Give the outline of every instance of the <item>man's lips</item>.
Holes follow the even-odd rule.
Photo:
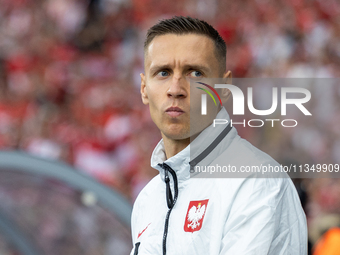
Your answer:
[[[177,117],[183,114],[184,112],[181,108],[177,107],[170,107],[168,108],[167,108],[165,112],[171,117]]]

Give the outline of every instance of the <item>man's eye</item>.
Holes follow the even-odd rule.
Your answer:
[[[202,75],[203,74],[199,71],[192,71],[190,74],[190,76],[195,77],[201,77]]]
[[[161,71],[156,75],[163,77],[165,77],[169,75],[169,72],[165,71]]]

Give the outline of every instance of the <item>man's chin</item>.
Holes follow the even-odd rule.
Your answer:
[[[172,131],[168,131],[166,132],[162,132],[162,136],[164,137],[164,136],[168,139],[177,141],[189,139],[190,138],[190,134],[189,131],[176,131],[176,132],[174,131],[170,132]]]
[[[192,140],[196,138],[206,127],[210,125],[209,123],[205,123],[203,126],[201,122],[200,125],[195,125],[195,127],[189,128],[190,127],[181,128],[177,127],[170,129],[161,131],[163,137],[164,139],[164,135],[167,139],[176,140],[183,140],[190,139]]]

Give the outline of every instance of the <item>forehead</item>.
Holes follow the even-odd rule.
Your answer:
[[[213,65],[212,68],[215,68],[218,63],[215,52],[215,46],[213,40],[204,35],[190,34],[181,35],[171,34],[167,34],[165,35],[157,36],[153,39],[149,45],[146,50],[145,57],[145,69],[151,68],[154,65],[186,64],[191,65],[205,64],[206,65]]]

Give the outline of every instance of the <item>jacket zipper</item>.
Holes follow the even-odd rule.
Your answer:
[[[178,185],[177,176],[174,170],[169,166],[165,163],[161,164],[159,164],[164,170],[165,174],[166,192],[166,197],[167,205],[169,209],[166,216],[164,229],[163,240],[163,255],[166,255],[166,241],[168,232],[169,220],[170,215],[173,208],[176,203],[178,195]],[[172,194],[170,184],[170,182],[169,171],[172,176],[174,181],[174,197],[172,197]]]
[[[139,245],[140,247],[140,242],[137,242],[135,245],[134,255],[138,255]]]

